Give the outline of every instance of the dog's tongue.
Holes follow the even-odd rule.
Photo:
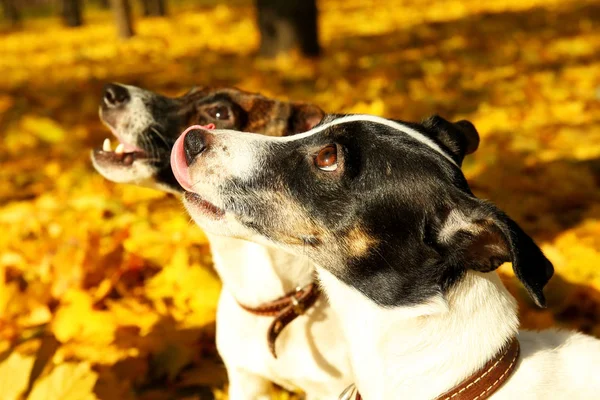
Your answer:
[[[189,167],[186,160],[184,146],[184,139],[188,132],[197,129],[215,129],[215,124],[209,124],[205,126],[194,125],[187,128],[176,141],[173,147],[170,160],[172,169],[175,177],[184,190],[189,191],[193,191],[189,173]]]

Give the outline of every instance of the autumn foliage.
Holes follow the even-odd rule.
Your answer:
[[[135,38],[119,42],[110,12],[90,11],[83,28],[67,29],[51,17],[24,20],[20,31],[0,33],[0,358],[0,397],[27,400],[222,398],[225,379],[214,349],[214,315],[220,284],[212,270],[206,237],[191,221],[175,198],[152,190],[109,183],[92,169],[88,152],[110,135],[96,117],[103,83],[116,80],[173,95],[180,94],[193,85],[231,85],[281,98],[311,101],[332,112],[364,112],[414,121],[436,112],[450,119],[466,118],[474,122],[482,137],[480,149],[466,160],[464,168],[475,193],[496,203],[535,237],[558,271],[546,290],[550,306],[546,311],[533,307],[505,264],[501,269],[505,282],[518,299],[524,328],[570,327],[600,337],[600,58],[599,3],[585,0],[433,1],[319,0],[322,58],[308,61],[289,54],[270,61],[253,57],[259,41],[251,2],[201,6],[192,2],[174,3],[168,18],[137,19]]]

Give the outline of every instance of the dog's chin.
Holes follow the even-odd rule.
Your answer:
[[[193,192],[185,192],[184,197],[184,202],[188,211],[195,220],[222,221],[226,216],[225,210],[222,209]]]
[[[237,221],[233,214],[216,206],[195,193],[189,192],[185,192],[183,199],[184,206],[196,224],[200,227],[207,233],[215,235],[248,240],[251,238],[251,232]]]
[[[156,174],[158,170],[152,163],[145,159],[145,155],[138,152],[132,152],[119,154],[112,152],[106,152],[100,149],[96,149],[92,151],[91,157],[94,168],[103,176],[109,180],[118,183],[122,183],[142,185],[146,186],[150,183],[156,181]]]

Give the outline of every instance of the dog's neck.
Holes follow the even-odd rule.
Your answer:
[[[255,307],[278,298],[312,282],[314,278],[314,265],[305,257],[296,256],[282,250],[242,240],[208,234],[215,268],[223,283],[223,288],[231,292],[237,301],[246,306]]]
[[[423,305],[385,309],[379,306],[353,288],[343,283],[325,270],[318,268],[320,279],[334,309],[339,316],[349,345],[358,388],[365,399],[388,399],[395,398],[428,399],[434,398],[459,384],[479,369],[503,347],[518,330],[518,321],[515,301],[502,284],[496,273],[469,273],[448,292],[444,299],[440,296]]]

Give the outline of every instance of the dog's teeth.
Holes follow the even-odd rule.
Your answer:
[[[124,145],[121,143],[116,147],[115,152],[115,153],[120,154],[122,154],[124,151]]]
[[[102,146],[103,151],[108,152],[112,151],[111,150],[111,146],[110,139],[106,138],[103,143],[103,148]]]

